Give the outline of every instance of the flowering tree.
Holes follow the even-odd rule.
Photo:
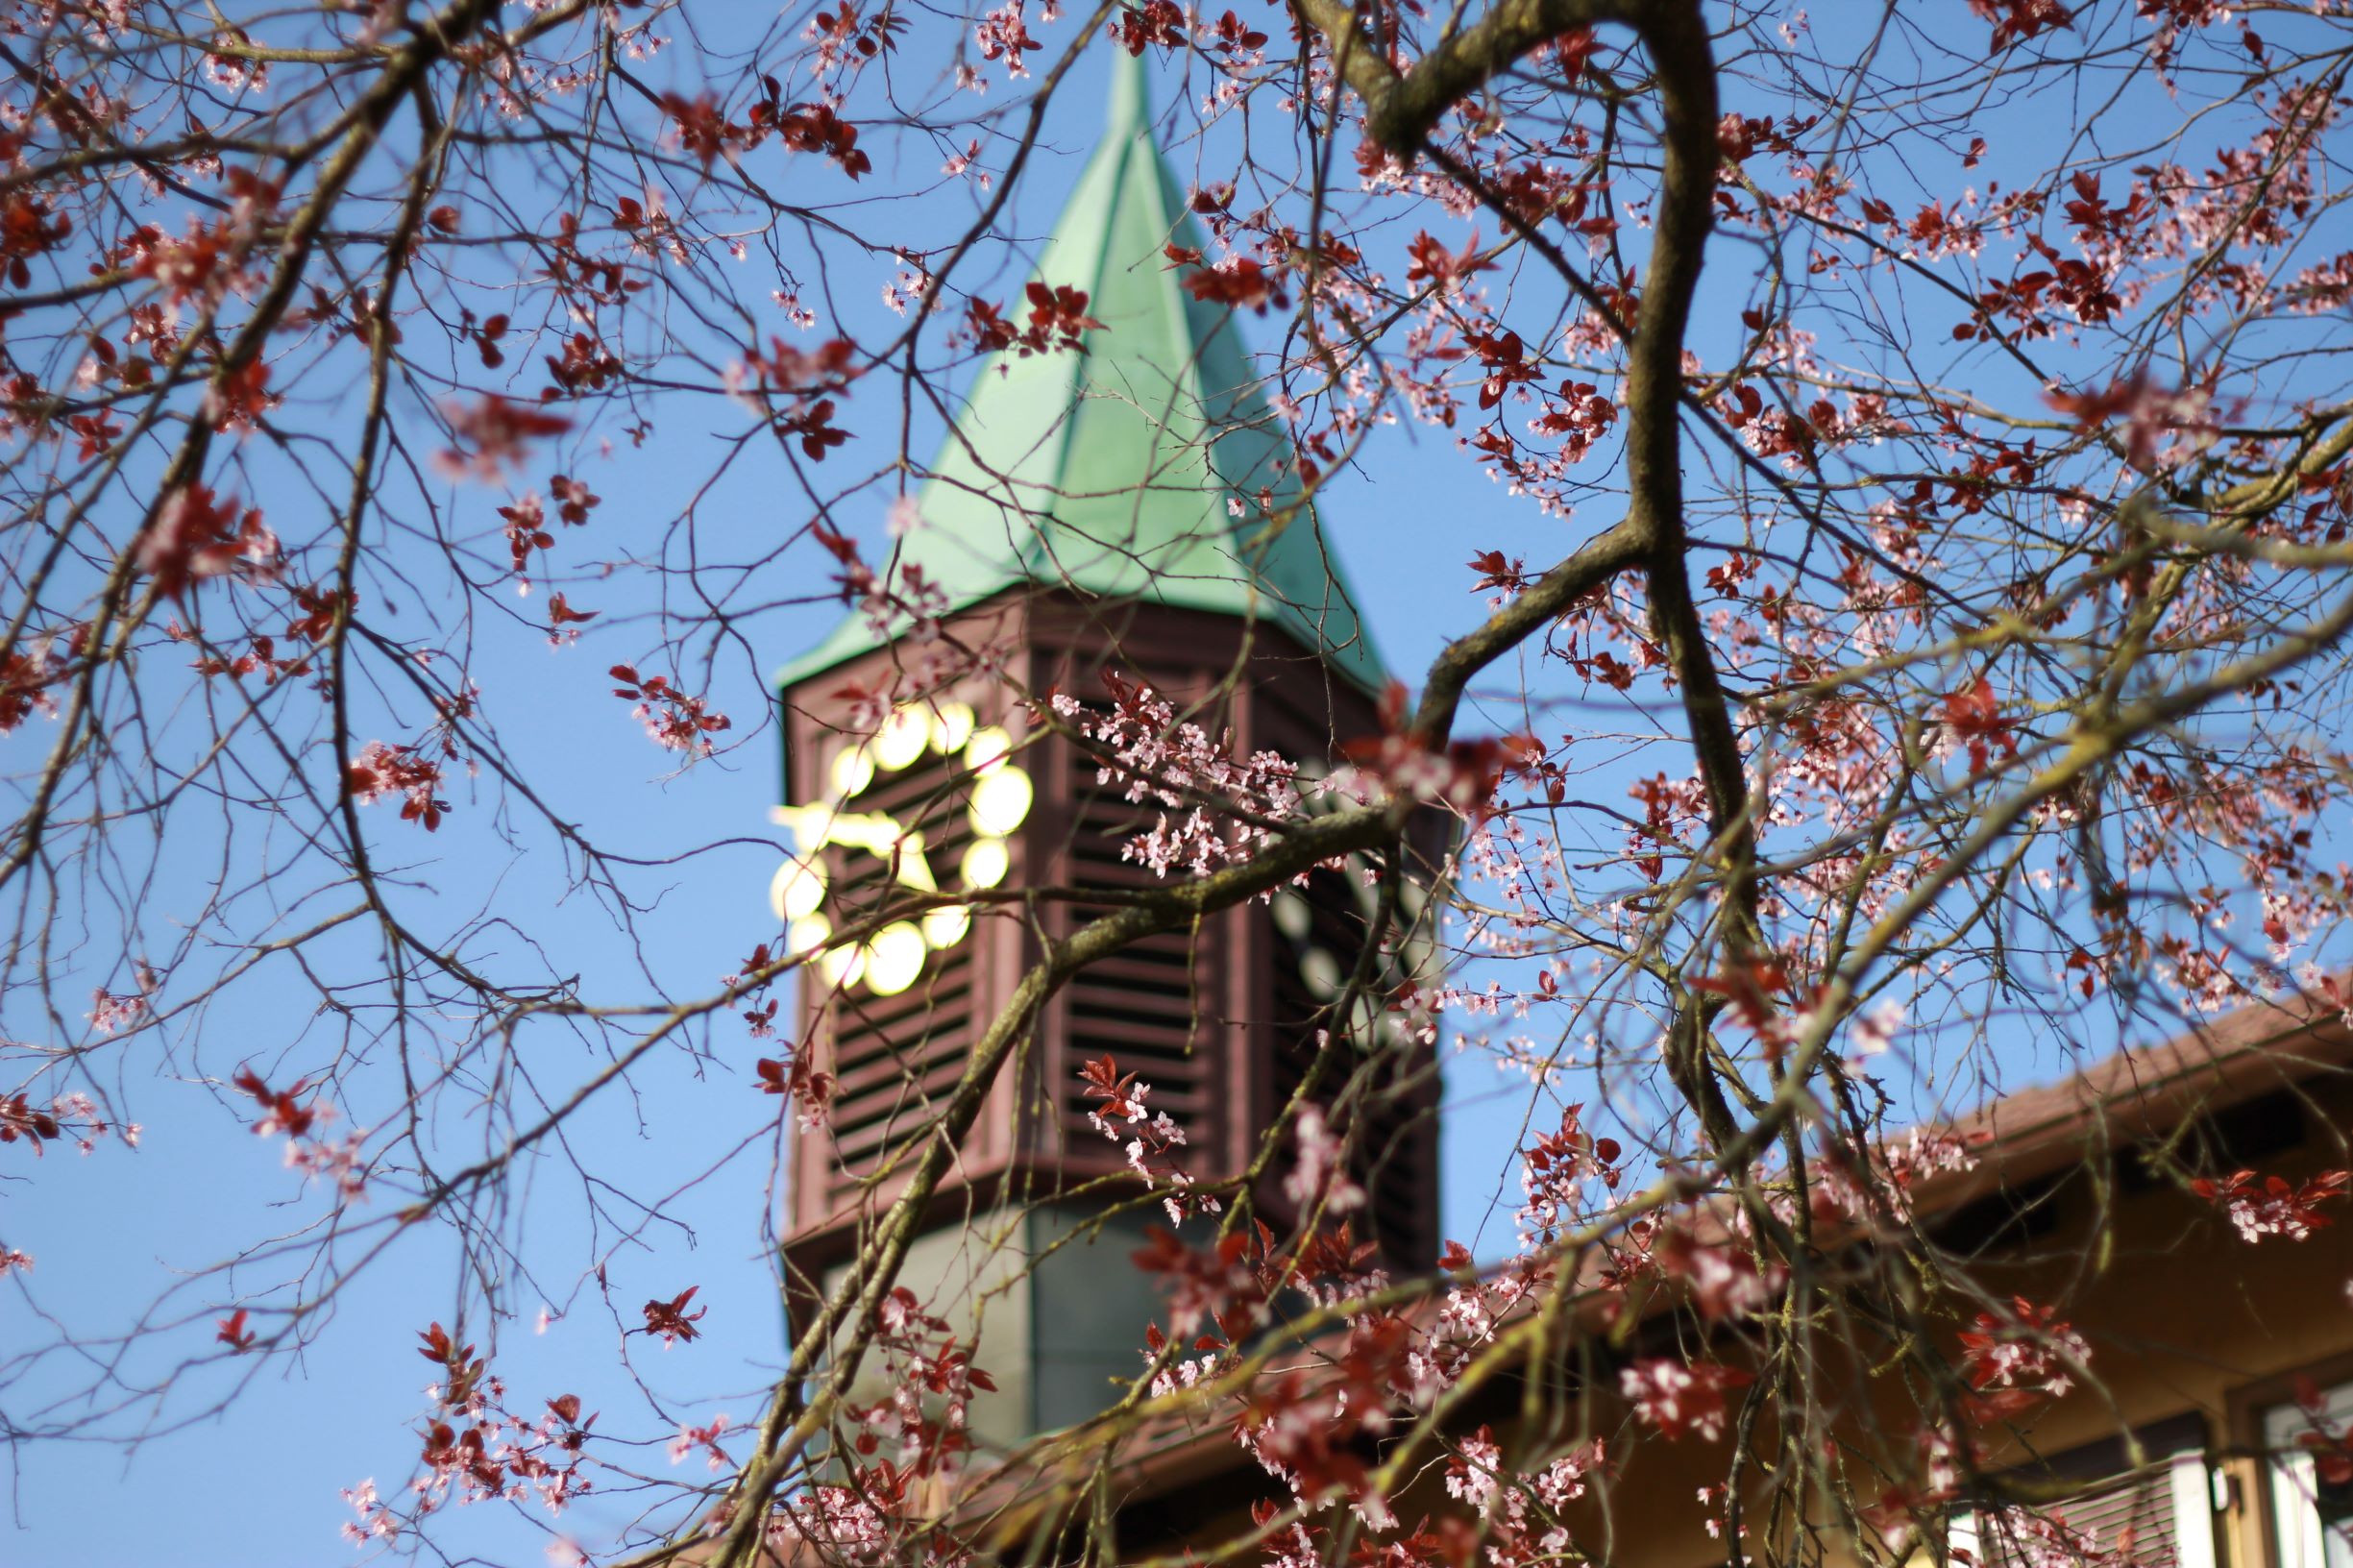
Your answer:
[[[988,1463],[1042,1550],[1080,1550],[1134,1435],[1178,1417],[1219,1423],[1265,1474],[1258,1526],[1203,1556],[1419,1563],[1599,1554],[1581,1508],[1641,1443],[1717,1445],[1712,1523],[1767,1561],[1814,1557],[1827,1534],[1892,1561],[1976,1478],[1976,1433],[2099,1375],[2062,1301],[2013,1299],[1927,1235],[1907,1195],[1972,1149],[1896,1130],[1994,1080],[2002,1027],[2083,1038],[2303,991],[2325,996],[2348,884],[2337,867],[2353,490],[2341,4],[2017,0],[1845,9],[1834,31],[1783,4],[1569,0],[1200,12],[1172,5],[738,8],[668,0],[333,4],[306,10],[11,0],[0,35],[7,626],[0,679],[9,782],[0,1139],[12,1181],[57,1143],[126,1160],[146,1101],[269,1139],[306,1184],[298,1219],[257,1207],[242,1246],[103,1326],[47,1306],[75,1287],[0,1232],[12,1378],[51,1389],[12,1441],[130,1439],[307,1346],[424,1232],[455,1237],[414,1348],[433,1369],[411,1483],[354,1489],[362,1541],[457,1546],[484,1503],[541,1505],[560,1550],[598,1560],[956,1560],[979,1539],[943,1501],[984,1467],[961,1434],[990,1379],[955,1316],[897,1280],[908,1232],[1049,991],[1131,943],[1336,866],[1447,886],[1420,914],[1385,899],[1368,940],[1435,942],[1440,966],[1381,998],[1409,1050],[1443,1031],[1529,1086],[1516,1238],[1492,1269],[1457,1247],[1414,1276],[1377,1268],[1349,1236],[1371,1137],[1348,1102],[1301,1097],[1246,1173],[1213,1168],[1114,1057],[1084,1087],[1165,1230],[1138,1260],[1168,1291],[1128,1392],[1100,1422]],[[1190,297],[1254,324],[1294,487],[1274,527],[1352,473],[1438,467],[1542,525],[1532,559],[1474,536],[1441,652],[1340,757],[1247,756],[1147,686],[1004,697],[1098,752],[1106,783],[1164,817],[1130,848],[1157,889],[1050,945],[924,1122],[899,1134],[911,1177],[799,1342],[767,1342],[750,1418],[510,1383],[495,1337],[546,1297],[610,1308],[618,1368],[658,1344],[685,1359],[763,1311],[671,1278],[639,1309],[606,1264],[659,1240],[681,1190],[735,1194],[739,1239],[766,1235],[787,1130],[825,1123],[833,1084],[776,1011],[789,985],[847,986],[855,929],[803,946],[749,928],[724,956],[661,950],[661,889],[741,831],[643,854],[634,830],[769,734],[757,686],[784,606],[845,602],[915,649],[900,689],[864,694],[873,734],[906,702],[1008,677],[866,520],[919,527],[910,496],[974,356],[1072,355],[1101,327],[1083,292],[1017,283],[1051,107],[1117,52],[1186,86],[1163,137],[1226,173],[1190,191],[1208,243],[1166,252]],[[1562,1336],[1665,1312],[1695,1332],[1624,1356],[1572,1422],[1464,1430],[1479,1390],[1556,1364]],[[746,1085],[734,1163],[709,1161],[710,1126],[643,1125],[679,1163],[650,1176],[572,1130],[704,1069]],[[2169,1168],[2250,1240],[2309,1233],[2347,1185]],[[576,1172],[592,1232],[554,1288],[521,1205],[542,1166]],[[576,752],[635,723],[675,777],[583,812]],[[1840,1390],[1858,1341],[1901,1362],[1902,1415]],[[1384,1047],[1340,1006],[1320,1038],[1333,1064]],[[1279,1231],[1252,1212],[1265,1169],[1305,1219]],[[1409,852],[1431,811],[1456,823],[1445,865]],[[760,526],[713,497],[756,468]],[[71,1204],[73,1174],[45,1164],[27,1203]],[[1399,1500],[1431,1474],[1451,1507],[1425,1518]],[[526,854],[552,897],[501,891]],[[613,1494],[629,1512],[581,1527],[581,1498]]]

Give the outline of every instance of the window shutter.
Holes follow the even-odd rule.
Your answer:
[[[2150,1463],[2141,1471],[2118,1476],[2125,1460],[2122,1443],[2112,1440],[2064,1454],[2022,1473],[2038,1486],[2079,1481],[2081,1489],[2038,1509],[1981,1507],[1974,1511],[1973,1549],[1983,1568],[2071,1568],[2078,1562],[2113,1568],[2216,1568],[2202,1425],[2194,1416],[2159,1424],[2135,1433]]]

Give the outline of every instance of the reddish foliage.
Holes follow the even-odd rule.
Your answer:
[[[1184,287],[1197,300],[1265,313],[1268,308],[1282,308],[1289,303],[1277,273],[1270,272],[1254,258],[1235,257],[1215,267],[1196,269],[1183,277]]]
[[[608,673],[618,683],[612,695],[634,703],[632,712],[658,746],[695,755],[709,755],[714,747],[708,736],[730,729],[732,723],[725,715],[709,712],[703,698],[684,693],[661,675],[642,676],[629,665],[614,665]]]
[[[315,1100],[306,1107],[299,1101],[309,1086],[300,1080],[282,1090],[273,1090],[249,1067],[240,1067],[233,1079],[234,1085],[261,1105],[263,1112],[252,1130],[260,1137],[280,1132],[291,1139],[306,1138],[322,1115],[322,1105]]]
[[[1516,557],[1507,559],[1501,551],[1486,551],[1473,556],[1467,564],[1470,570],[1481,575],[1473,589],[1473,593],[1499,589],[1507,594],[1514,594],[1526,588],[1531,580],[1526,572],[1525,559]]]
[[[835,1075],[814,1068],[806,1052],[796,1051],[788,1063],[769,1058],[759,1058],[755,1065],[757,1080],[762,1092],[789,1096],[798,1107],[803,1127],[812,1127],[821,1121],[832,1101],[836,1087]]]
[[[75,233],[70,215],[54,211],[48,200],[18,189],[0,202],[0,259],[5,259],[11,286],[20,289],[30,288],[33,277],[28,260],[63,245]]]
[[[1082,347],[1082,334],[1104,324],[1086,314],[1087,292],[1066,286],[1052,287],[1032,281],[1024,290],[1030,308],[1024,325],[1018,330],[993,306],[977,298],[968,302],[967,327],[977,346],[987,352],[1016,348],[1022,358],[1056,349],[1075,351]]]
[[[601,612],[590,610],[576,610],[570,607],[564,593],[551,595],[548,613],[551,627],[558,631],[565,626],[582,624],[594,619]]]
[[[1174,49],[1186,42],[1186,14],[1173,0],[1145,0],[1141,6],[1121,6],[1112,24],[1113,36],[1130,56],[1141,56],[1147,47],[1158,46],[1164,49]]]
[[[346,767],[343,785],[355,804],[367,805],[387,795],[398,794],[404,797],[400,820],[418,822],[429,831],[435,831],[450,807],[437,794],[442,777],[440,765],[423,757],[415,747],[394,747],[373,741]]]
[[[514,571],[520,576],[525,574],[531,551],[552,549],[554,537],[544,528],[544,505],[536,494],[530,494],[510,505],[497,507],[498,515],[503,520]]]
[[[1728,1420],[1728,1394],[1755,1381],[1749,1372],[1712,1361],[1649,1358],[1622,1369],[1620,1388],[1638,1415],[1672,1442],[1690,1435],[1710,1444],[1723,1440]]]
[[[217,1320],[215,1340],[230,1346],[233,1352],[242,1352],[253,1347],[258,1336],[247,1329],[248,1310],[240,1308],[227,1317]]]
[[[355,590],[329,590],[321,586],[296,587],[291,593],[301,615],[288,625],[285,635],[317,644],[326,642],[340,622],[348,620],[356,609],[358,599]]]
[[[1409,283],[1427,283],[1441,292],[1459,287],[1476,274],[1492,270],[1493,262],[1482,256],[1480,234],[1474,229],[1459,252],[1450,252],[1444,244],[1426,231],[1414,236],[1406,249],[1410,259],[1406,276]]]
[[[439,1401],[446,1408],[460,1408],[469,1404],[485,1372],[485,1360],[474,1356],[474,1345],[456,1343],[436,1320],[417,1335],[421,1342],[417,1354],[443,1369],[444,1379],[439,1390]]]
[[[1475,820],[1485,812],[1507,774],[1541,753],[1529,737],[1488,737],[1451,741],[1441,749],[1431,746],[1411,728],[1406,689],[1392,681],[1385,692],[1380,708],[1383,732],[1378,736],[1345,742],[1340,750],[1350,764],[1393,795],[1439,801]]]
[[[2224,1212],[2244,1240],[2251,1243],[2272,1235],[2298,1241],[2334,1222],[2320,1207],[2353,1192],[2353,1173],[2342,1169],[2325,1170],[2297,1184],[2276,1174],[2262,1176],[2250,1169],[2239,1169],[2218,1181],[2202,1177],[2191,1183],[2194,1193]]]
[[[56,710],[48,690],[64,679],[71,666],[57,654],[49,639],[38,646],[0,654],[0,736],[14,730],[36,712],[49,713]],[[67,640],[77,649],[84,631],[77,626]]]
[[[1988,50],[1997,54],[2015,43],[2032,39],[2047,31],[2071,26],[2071,14],[2068,7],[2057,0],[1969,0],[1971,10],[1978,16],[1994,23]]]
[[[1264,1301],[1264,1289],[1258,1271],[1250,1263],[1252,1237],[1238,1232],[1220,1237],[1210,1251],[1198,1251],[1187,1245],[1172,1232],[1156,1226],[1149,1229],[1147,1244],[1133,1254],[1134,1265],[1160,1278],[1170,1292],[1170,1322],[1178,1335],[1190,1335],[1205,1322],[1224,1323],[1229,1319],[1239,1320]]]
[[[573,427],[571,419],[514,403],[494,393],[468,404],[450,404],[444,409],[458,445],[439,453],[439,466],[452,477],[495,480],[505,467],[520,466],[527,458],[531,442],[564,433]]]
[[[695,1324],[707,1315],[707,1307],[689,1313],[684,1310],[699,1290],[699,1286],[690,1286],[669,1301],[650,1300],[644,1305],[645,1325],[641,1332],[661,1337],[666,1345],[677,1341],[691,1341],[699,1335]]]
[[[822,399],[777,420],[776,427],[781,433],[798,437],[803,454],[814,461],[821,461],[827,452],[846,443],[849,438],[849,432],[831,424],[837,406],[832,399]]]
[[[1248,55],[1264,48],[1268,41],[1268,35],[1242,21],[1233,10],[1227,9],[1209,28],[1211,46],[1236,55]],[[1140,52],[1131,48],[1131,54]]]
[[[219,500],[208,486],[189,485],[174,491],[159,505],[154,521],[141,539],[136,557],[139,570],[152,579],[157,594],[183,600],[191,587],[209,578],[233,575],[253,583],[274,582],[281,566],[278,537],[263,524],[260,508],[240,509],[234,499]]]
[[[1989,678],[1981,674],[1972,683],[1943,699],[1943,723],[1955,738],[1966,744],[1972,775],[1984,773],[1990,766],[1997,748],[2005,759],[2017,755],[2016,722],[2002,715]]]
[[[0,1144],[24,1140],[37,1153],[44,1139],[54,1139],[61,1136],[62,1130],[59,1117],[51,1111],[34,1108],[26,1094],[20,1092],[0,1100]]]
[[[1121,1074],[1114,1059],[1109,1054],[1083,1063],[1080,1071],[1086,1096],[1102,1102],[1095,1109],[1103,1115],[1129,1118],[1141,1114],[1140,1096],[1132,1102],[1129,1097],[1138,1081],[1135,1073]]]
[[[828,157],[853,181],[871,171],[870,155],[857,148],[857,129],[840,117],[830,106],[809,103],[777,113],[774,123],[786,146],[797,151],[815,151]]]
[[[742,146],[748,134],[744,127],[728,123],[716,95],[705,90],[689,100],[674,92],[662,94],[661,107],[674,123],[680,146],[700,161],[706,170],[723,151],[731,153]]]

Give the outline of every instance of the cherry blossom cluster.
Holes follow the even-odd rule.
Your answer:
[[[1788,1283],[1788,1269],[1776,1260],[1761,1258],[1757,1246],[1735,1236],[1704,1239],[1690,1227],[1672,1225],[1663,1227],[1648,1248],[1662,1279],[1679,1283],[1701,1318],[1708,1322],[1737,1321],[1760,1314],[1780,1298]]]
[[[1731,1412],[1727,1399],[1731,1391],[1753,1382],[1751,1373],[1713,1361],[1656,1357],[1640,1360],[1621,1369],[1618,1389],[1637,1416],[1672,1442],[1689,1434],[1709,1445],[1723,1440]]]
[[[1323,1107],[1311,1100],[1301,1105],[1294,1122],[1296,1144],[1294,1162],[1284,1179],[1282,1191],[1304,1213],[1319,1205],[1323,1213],[1336,1220],[1363,1207],[1367,1197],[1362,1188],[1350,1176],[1347,1166],[1348,1148],[1345,1140],[1333,1130]],[[1322,1049],[1329,1036],[1318,1030],[1317,1046]]]
[[[671,1439],[666,1451],[670,1463],[676,1466],[699,1450],[704,1453],[706,1467],[715,1474],[725,1470],[734,1462],[721,1445],[721,1440],[731,1429],[731,1418],[723,1412],[701,1426],[682,1421],[676,1434]]]
[[[1851,1145],[1838,1141],[1826,1146],[1808,1178],[1808,1193],[1816,1218],[1843,1226],[1873,1228],[1883,1226],[1908,1227],[1915,1217],[1918,1189],[1933,1178],[1973,1170],[1993,1135],[1981,1129],[1968,1133],[1915,1127],[1858,1155]],[[1774,1203],[1785,1219],[1795,1211],[1795,1197],[1777,1193]]]
[[[78,652],[86,628],[77,626],[66,630],[63,637],[52,632],[0,657],[0,737],[12,732],[36,713],[53,715],[57,708],[50,690],[65,679],[70,671],[70,655]]]
[[[1494,1341],[1497,1326],[1541,1287],[1550,1271],[1522,1255],[1500,1270],[1474,1281],[1450,1286],[1441,1298],[1424,1338],[1409,1352],[1407,1368],[1411,1405],[1424,1409],[1442,1391],[1456,1384],[1482,1347]],[[1458,1243],[1451,1243],[1439,1263],[1451,1272],[1459,1273],[1471,1267],[1470,1254]]]
[[[2244,1242],[2253,1244],[2272,1236],[2298,1242],[2334,1222],[2321,1206],[2346,1196],[2353,1188],[2353,1173],[2340,1168],[2324,1171],[2298,1183],[2275,1174],[2259,1178],[2253,1170],[2240,1169],[2219,1180],[2199,1177],[2191,1184],[2194,1193],[2222,1211]]]
[[[450,806],[439,795],[443,776],[440,763],[427,758],[419,747],[371,741],[345,768],[345,786],[355,804],[365,806],[393,794],[403,797],[401,821],[418,822],[429,831],[436,830]]]
[[[220,498],[207,485],[186,485],[168,494],[138,548],[136,561],[159,596],[184,600],[192,588],[213,578],[227,577],[258,587],[277,583],[282,568],[282,551],[277,535],[264,523],[259,507],[242,507],[234,498]]]
[[[301,1079],[282,1089],[273,1089],[248,1066],[234,1074],[233,1085],[262,1107],[252,1130],[257,1137],[283,1135],[285,1166],[302,1171],[306,1181],[323,1181],[343,1200],[357,1199],[367,1190],[368,1165],[364,1155],[365,1132],[355,1130],[339,1139],[329,1139],[324,1129],[338,1116],[336,1108],[319,1096],[303,1101],[312,1085]]]
[[[816,1067],[814,1053],[804,1045],[795,1045],[783,1058],[758,1058],[755,1062],[755,1085],[763,1093],[785,1096],[804,1133],[820,1127],[828,1114],[837,1086],[835,1075]],[[737,971],[723,978],[722,984],[733,1000],[745,1003],[741,1016],[753,1040],[773,1039],[781,999],[771,992],[785,971],[775,968],[782,944],[758,943]]]
[[[974,1559],[970,1550],[948,1532],[918,1523],[909,1491],[919,1478],[881,1458],[859,1464],[853,1483],[823,1482],[801,1490],[773,1507],[763,1531],[764,1542],[782,1560],[797,1561],[813,1553],[819,1560],[860,1568],[967,1568]],[[714,1531],[727,1522],[723,1509],[711,1520]]]
[[[1413,1336],[1411,1327],[1398,1315],[1366,1313],[1352,1320],[1342,1346],[1320,1365],[1258,1378],[1236,1396],[1239,1409],[1232,1426],[1236,1441],[1269,1475],[1287,1484],[1298,1504],[1316,1510],[1345,1505],[1372,1530],[1392,1530],[1398,1522],[1360,1453],[1360,1445],[1384,1436],[1395,1422],[1406,1387],[1407,1359]]]
[[[1493,809],[1497,794],[1508,778],[1532,769],[1542,749],[1528,734],[1450,739],[1444,746],[1434,746],[1415,730],[1403,683],[1392,681],[1385,688],[1379,706],[1380,733],[1345,742],[1340,749],[1348,765],[1329,781],[1326,789],[1361,802],[1384,796],[1435,803],[1459,816],[1474,827]]]
[[[1294,764],[1275,752],[1261,750],[1243,759],[1233,753],[1230,732],[1213,738],[1198,724],[1178,721],[1174,704],[1150,687],[1107,671],[1103,681],[1114,705],[1110,713],[1096,713],[1066,693],[1055,692],[1048,699],[1053,716],[1099,750],[1098,785],[1116,786],[1131,803],[1155,802],[1183,816],[1161,815],[1155,827],[1123,845],[1122,855],[1164,876],[1181,869],[1198,876],[1254,856],[1273,843],[1275,827],[1305,815]]]
[[[958,1337],[945,1321],[925,1311],[913,1291],[898,1286],[880,1303],[870,1353],[880,1358],[888,1392],[872,1404],[846,1409],[844,1418],[852,1434],[852,1450],[862,1461],[880,1456],[899,1478],[958,1475],[973,1446],[968,1429],[969,1408],[974,1396],[997,1388],[990,1373],[972,1362],[971,1346]]]
[[[1979,1395],[2012,1393],[2057,1399],[2072,1388],[2076,1371],[2090,1362],[2092,1351],[2079,1333],[2056,1315],[2055,1309],[2016,1296],[2005,1313],[1980,1312],[1973,1330],[1960,1334],[1962,1374]]]
[[[1557,1130],[1543,1134],[1523,1149],[1522,1184],[1526,1200],[1517,1213],[1523,1247],[1544,1246],[1596,1213],[1597,1197],[1588,1184],[1598,1182],[1604,1192],[1614,1192],[1622,1178],[1621,1148],[1615,1138],[1593,1136],[1581,1126],[1581,1104],[1565,1107]]]
[[[716,745],[710,737],[732,727],[726,715],[711,711],[705,698],[682,691],[664,675],[640,675],[633,666],[614,665],[608,673],[617,683],[613,695],[633,703],[630,714],[643,724],[649,737],[664,748],[683,752],[694,758],[713,755]]]
[[[895,707],[945,689],[968,676],[1001,677],[1013,648],[1005,632],[978,636],[968,626],[958,638],[946,637],[944,622],[952,605],[945,593],[915,560],[905,560],[879,572],[868,564],[856,541],[820,523],[810,532],[841,567],[834,579],[842,595],[878,639],[895,640],[898,653],[888,675],[876,685],[849,684],[841,690],[848,701],[843,724],[851,733],[872,734]],[[892,504],[888,521],[893,538],[902,537],[923,525],[919,507],[903,496]]]
[[[341,1493],[356,1517],[343,1526],[343,1535],[357,1544],[385,1539],[410,1530],[442,1507],[498,1501],[539,1504],[557,1516],[592,1486],[584,1454],[597,1414],[583,1415],[580,1398],[569,1393],[548,1400],[541,1414],[525,1418],[504,1408],[505,1387],[468,1344],[460,1344],[437,1322],[419,1334],[418,1354],[440,1368],[442,1379],[425,1391],[434,1409],[424,1431],[419,1472],[409,1482],[405,1514],[382,1499],[372,1478]]]
[[[1455,1444],[1446,1463],[1446,1493],[1475,1511],[1485,1535],[1486,1560],[1506,1567],[1558,1559],[1571,1549],[1573,1536],[1559,1515],[1565,1506],[1586,1495],[1589,1481],[1607,1475],[1606,1448],[1598,1436],[1545,1460],[1507,1462],[1491,1428],[1483,1425]]]
[[[1173,1164],[1156,1165],[1152,1163],[1188,1142],[1185,1132],[1165,1112],[1147,1112],[1145,1104],[1151,1086],[1133,1073],[1121,1074],[1114,1057],[1108,1055],[1083,1063],[1080,1072],[1084,1095],[1094,1102],[1088,1112],[1089,1123],[1114,1143],[1123,1143],[1128,1165],[1151,1188],[1167,1189],[1162,1204],[1172,1225],[1180,1225],[1189,1214],[1221,1213],[1221,1203],[1213,1193],[1196,1188],[1191,1178]]]
[[[1552,1276],[1548,1267],[1525,1254],[1492,1273],[1452,1286],[1434,1310],[1355,1310],[1333,1338],[1311,1347],[1309,1361],[1263,1373],[1230,1392],[1234,1438],[1268,1475],[1283,1482],[1303,1518],[1269,1543],[1269,1561],[1304,1562],[1329,1531],[1329,1510],[1346,1507],[1365,1526],[1387,1532],[1399,1525],[1362,1456],[1362,1448],[1437,1399],[1494,1339],[1500,1323],[1542,1296]],[[1238,1233],[1197,1250],[1160,1231],[1136,1261],[1168,1287],[1170,1321],[1193,1356],[1182,1358],[1156,1327],[1147,1331],[1147,1355],[1160,1368],[1152,1389],[1158,1397],[1182,1397],[1226,1370],[1238,1344],[1264,1320],[1276,1291],[1296,1287],[1320,1306],[1340,1311],[1387,1286],[1370,1244],[1354,1241],[1346,1227],[1307,1235],[1287,1256],[1262,1224],[1253,1236]],[[1602,1444],[1590,1441],[1542,1457],[1516,1476],[1501,1466],[1491,1432],[1454,1444],[1447,1473],[1450,1492],[1479,1506],[1498,1562],[1533,1561],[1560,1545],[1558,1509],[1579,1498],[1605,1464]],[[1417,1531],[1406,1531],[1380,1548],[1407,1563],[1432,1543]],[[1468,1251],[1451,1243],[1439,1266],[1461,1275],[1471,1272]],[[1271,1502],[1259,1509],[1262,1522],[1275,1516]]]
[[[135,1148],[142,1129],[135,1123],[114,1123],[88,1094],[76,1090],[53,1097],[44,1104],[37,1103],[25,1091],[0,1096],[0,1145],[23,1141],[36,1155],[43,1153],[44,1142],[70,1139],[83,1155],[93,1153],[101,1139],[111,1134]]]

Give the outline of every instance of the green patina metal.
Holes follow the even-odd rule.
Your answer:
[[[1142,64],[1119,56],[1105,134],[1041,254],[1039,281],[1085,290],[1099,329],[1085,332],[1081,349],[1023,356],[1009,349],[987,361],[919,500],[921,522],[895,544],[897,563],[917,565],[957,610],[1025,584],[1056,584],[1102,600],[1164,604],[1236,616],[1280,627],[1363,689],[1378,693],[1385,676],[1318,523],[1284,460],[1289,449],[1225,308],[1191,299],[1163,247],[1205,242],[1153,140]],[[779,686],[794,686],[882,643],[863,618],[854,616],[777,675]]]

